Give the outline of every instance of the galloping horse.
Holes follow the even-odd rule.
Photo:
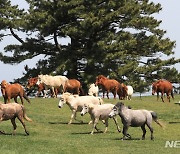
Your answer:
[[[17,97],[19,96],[21,100],[22,104],[24,104],[23,97],[30,103],[30,101],[21,85],[17,83],[13,84],[11,84],[7,83],[4,79],[1,83],[1,91],[4,98],[4,103],[6,104],[7,102],[10,103],[10,99],[13,98],[15,99],[13,100],[17,103],[18,103],[17,101]]]
[[[38,78],[39,77],[33,77],[35,78],[31,78],[29,79],[26,87],[29,89],[32,87],[36,86],[36,84],[38,88],[38,91],[37,96],[40,96],[41,91],[44,97],[45,93],[44,92],[45,88],[43,83],[38,84],[37,85]]]
[[[69,92],[73,94],[78,94],[79,96],[80,92],[83,96],[84,94],[81,84],[78,80],[74,79],[69,79],[66,83],[64,89],[65,92]]]
[[[103,86],[102,87],[103,95],[103,99],[104,97],[105,91],[107,91],[107,97],[109,100],[109,94],[108,96],[109,92],[112,92],[114,96],[114,100],[116,97],[117,91],[120,84],[117,80],[111,79],[109,79],[102,75],[100,75],[96,77],[96,83],[94,84],[99,85]]]
[[[164,93],[166,93],[167,97],[167,98],[169,101],[170,103],[170,94],[174,100],[173,89],[173,87],[171,83],[169,81],[165,80],[161,80],[163,79],[159,80],[153,83],[152,86],[152,94],[153,96],[156,92],[157,94],[157,101],[159,98],[159,92],[161,92],[161,98],[164,103],[163,95],[164,97]]]
[[[67,77],[59,75],[58,76],[44,75],[38,75],[38,79],[37,84],[43,83],[45,85],[45,89],[49,88],[52,89],[53,97],[55,97],[55,88],[60,88],[62,85],[63,93],[65,90],[65,85],[66,83],[69,79]],[[46,93],[45,94],[46,96]]]

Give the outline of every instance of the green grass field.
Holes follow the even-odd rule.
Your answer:
[[[131,134],[132,138],[131,140],[121,140],[122,134],[117,132],[116,127],[112,119],[109,120],[109,128],[106,134],[100,132],[93,135],[91,135],[92,125],[88,125],[90,118],[88,114],[83,117],[82,118],[78,112],[77,118],[84,121],[83,125],[75,120],[71,125],[66,124],[70,118],[71,112],[68,106],[66,105],[61,109],[58,108],[58,98],[54,99],[50,98],[46,99],[40,98],[31,98],[31,104],[25,103],[27,114],[34,122],[25,122],[30,135],[26,136],[23,128],[18,119],[16,120],[17,124],[17,131],[15,136],[9,135],[0,135],[0,153],[5,154],[22,154],[32,153],[39,154],[51,153],[54,154],[58,153],[61,154],[81,153],[92,154],[90,153],[99,154],[112,154],[119,153],[117,154],[135,153],[139,154],[144,153],[148,154],[151,153],[164,153],[173,154],[180,153],[180,148],[165,148],[166,141],[180,141],[180,106],[173,103],[180,101],[180,96],[176,95],[175,100],[170,103],[162,103],[159,99],[159,102],[156,101],[156,96],[148,96],[140,98],[141,97],[133,97],[131,101],[123,101],[126,105],[130,105],[134,109],[145,109],[152,110],[158,113],[158,117],[163,124],[165,128],[163,129],[154,122],[153,123],[155,141],[150,141],[150,130],[147,128],[146,140],[141,140],[142,133],[141,128],[129,128],[129,134]],[[0,125],[0,129],[8,133],[12,133],[12,126],[10,121],[3,121]],[[118,100],[110,99],[111,100],[104,99],[104,103],[111,103],[115,104]],[[104,126],[100,121],[97,128],[104,130]],[[121,128],[122,128],[122,124],[118,116],[118,121]],[[1,96],[0,100],[3,100]]]

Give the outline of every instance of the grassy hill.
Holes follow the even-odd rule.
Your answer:
[[[83,117],[82,118],[78,112],[77,117],[79,120],[83,120],[84,124],[75,121],[70,125],[67,124],[70,119],[71,112],[68,106],[66,105],[61,109],[58,108],[58,103],[59,99],[47,98],[49,99],[37,98],[31,98],[31,104],[25,103],[27,114],[34,122],[26,122],[27,128],[30,134],[29,136],[25,136],[24,130],[18,119],[16,120],[17,124],[17,132],[16,136],[8,135],[0,135],[0,153],[6,154],[10,153],[14,154],[29,153],[43,154],[50,153],[56,154],[57,153],[63,154],[72,153],[74,154],[79,153],[109,154],[120,153],[124,154],[129,153],[138,153],[136,154],[145,153],[171,153],[175,154],[180,152],[180,148],[165,148],[166,141],[180,141],[180,106],[173,103],[180,101],[180,96],[176,95],[174,100],[170,103],[166,102],[156,101],[156,96],[148,96],[140,98],[141,97],[133,97],[131,101],[123,101],[126,105],[130,105],[134,109],[145,109],[152,110],[158,113],[158,117],[165,127],[164,130],[154,122],[153,123],[155,141],[150,141],[150,130],[147,128],[146,140],[141,140],[142,132],[141,128],[129,128],[128,132],[132,135],[132,140],[121,140],[122,134],[117,132],[116,127],[112,119],[109,120],[109,128],[107,133],[105,134],[101,132],[91,135],[92,125],[88,125],[90,118],[88,114]],[[5,121],[0,123],[0,129],[8,133],[12,133],[12,126],[10,121]],[[104,99],[104,103],[115,103],[120,100],[108,99]],[[104,126],[100,121],[97,128],[104,130]],[[118,121],[121,128],[123,127],[120,119],[118,116]],[[3,100],[1,96],[0,100]]]

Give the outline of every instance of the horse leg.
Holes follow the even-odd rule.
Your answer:
[[[161,92],[161,98],[164,103],[164,99],[163,98],[164,94],[165,93]]]
[[[23,97],[24,96],[20,96],[21,101],[22,105],[24,104]]]
[[[116,99],[116,93],[118,92],[114,91],[113,92],[114,99]]]
[[[104,125],[105,123],[105,129],[104,133],[106,133],[108,129],[108,119],[106,119]]]
[[[159,99],[159,92],[157,92],[157,102]]]
[[[73,119],[75,118],[76,114],[76,110],[73,110],[72,113],[71,118],[68,124],[71,124]]]
[[[145,124],[147,125],[150,130],[151,134],[151,140],[154,140],[153,133],[153,129],[150,123]]]
[[[109,90],[107,90],[107,97],[109,100]]]
[[[120,127],[118,125],[117,118],[115,117],[113,117],[113,119],[116,125],[117,129],[119,133],[121,132]]]
[[[146,139],[145,138],[146,133],[145,124],[141,126],[142,132],[143,130],[142,140]]]
[[[99,119],[97,118],[95,119],[93,119],[93,128],[91,132],[92,136],[93,135],[95,128],[98,132],[98,130],[96,126],[98,122]]]
[[[23,117],[23,115],[18,115],[18,117],[17,117],[23,126],[26,134],[29,135],[29,133],[26,128]]]
[[[125,137],[131,138],[131,137],[128,133],[127,135],[128,127],[129,126],[125,126],[124,124],[123,129],[123,138],[122,138],[124,141]]]
[[[170,94],[168,93],[166,93],[167,97],[167,99],[170,103]]]
[[[12,135],[15,135],[16,134],[16,130],[17,126],[15,122],[15,118],[13,118],[12,117],[11,122],[13,126],[13,131]]]
[[[17,104],[18,103],[17,98],[16,96],[14,99],[14,100]]]

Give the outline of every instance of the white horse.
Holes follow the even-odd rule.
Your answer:
[[[37,84],[43,83],[45,85],[45,89],[51,88],[52,90],[53,96],[55,96],[55,93],[54,88],[60,88],[62,86],[63,91],[64,93],[64,88],[66,83],[69,79],[67,77],[59,75],[58,76],[42,75],[38,75],[38,79]],[[45,95],[46,97],[46,92]]]
[[[127,100],[131,100],[131,99],[133,92],[133,87],[128,85],[127,88],[128,89],[127,92]]]
[[[93,96],[93,95],[97,97],[99,92],[99,90],[98,85],[97,87],[94,83],[90,85],[89,88],[88,94],[92,96]]]

